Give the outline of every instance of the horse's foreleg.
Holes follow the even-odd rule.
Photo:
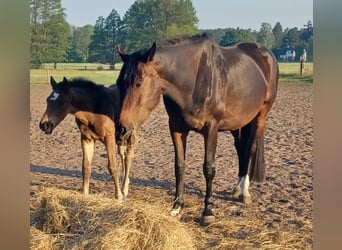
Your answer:
[[[83,194],[89,194],[89,186],[91,171],[91,166],[94,153],[94,151],[95,141],[93,140],[86,139],[82,134],[81,137],[81,143],[83,154],[82,166],[83,186],[82,190]]]
[[[214,162],[215,164],[215,156],[217,144],[217,138],[218,134],[217,130],[217,124],[215,123],[208,127],[206,133],[204,133],[205,145],[205,158],[203,166],[203,171],[205,178],[206,182],[206,186],[205,207],[202,215],[202,219],[201,224],[205,225],[210,223],[214,221],[215,217],[212,211],[212,207],[213,203],[212,198],[212,182],[215,176],[216,172]]]
[[[129,175],[132,162],[134,155],[134,146],[133,144],[129,144],[126,148],[126,155],[124,163],[124,179],[122,187],[124,198],[126,198],[128,194],[129,190]]]
[[[173,217],[174,216],[178,215],[182,207],[184,207],[184,200],[183,196],[184,192],[184,171],[186,166],[185,162],[186,144],[186,140],[188,133],[189,132],[177,132],[171,131],[171,135],[174,147],[175,155],[175,163],[174,167],[175,167],[176,189],[175,198],[174,202],[173,207],[170,213]]]
[[[115,198],[119,200],[122,200],[122,192],[121,192],[119,179],[120,173],[116,160],[115,152],[116,154],[115,148],[116,144],[115,143],[115,137],[113,136],[106,136],[104,142],[107,151],[108,159],[108,163],[107,167],[109,172],[113,179],[115,188]]]

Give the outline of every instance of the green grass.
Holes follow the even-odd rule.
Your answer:
[[[69,79],[79,77],[85,78],[95,82],[99,84],[109,85],[115,83],[118,76],[122,64],[115,64],[115,70],[110,70],[108,65],[102,64],[80,63],[57,63],[57,69],[53,69],[53,64],[44,64],[41,69],[30,69],[30,84],[45,84],[49,83],[50,76],[54,77],[56,81],[61,81],[65,77]]]
[[[298,62],[294,62],[292,63],[279,63],[280,78],[280,82],[284,81],[291,82],[303,82],[312,83],[313,81],[313,64],[312,62],[308,62],[304,64],[303,76],[300,76],[300,63]]]
[[[53,69],[53,64],[46,64],[40,69],[30,69],[30,84],[45,84],[49,83],[49,77],[52,76],[54,77],[56,81],[61,81],[64,76],[69,79],[69,78],[82,77],[90,80],[100,84],[109,85],[115,83],[118,76],[122,64],[115,64],[115,70],[110,70],[108,65],[102,64],[80,63],[70,63],[66,64],[60,63],[57,65],[57,69]],[[302,82],[313,83],[313,63],[305,63],[304,71],[302,76],[300,76],[300,66],[299,62],[295,63],[279,63],[280,75],[280,82]]]

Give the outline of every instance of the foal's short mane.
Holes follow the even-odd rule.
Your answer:
[[[92,91],[98,91],[102,89],[104,85],[100,85],[93,82],[89,80],[82,78],[74,78],[72,79],[71,79],[66,82],[63,81],[57,85],[57,88],[62,91],[67,91],[68,89],[76,87],[86,89]]]

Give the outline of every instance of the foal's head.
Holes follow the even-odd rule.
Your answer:
[[[121,106],[120,120],[121,132],[123,134],[138,129],[142,123],[146,120],[151,111],[156,107],[160,99],[161,93],[161,88],[159,84],[159,77],[151,62],[152,62],[156,49],[156,45],[154,42],[151,48],[142,50],[129,55],[119,48],[118,51],[124,63],[119,75],[117,82],[120,94]]]
[[[47,98],[47,105],[46,110],[43,115],[40,122],[39,127],[43,131],[47,134],[51,134],[54,128],[65,118],[67,114],[71,112],[71,97],[66,86],[68,82],[64,76],[62,83],[64,84],[59,84],[55,81],[53,77],[50,77],[50,83],[53,90],[51,94]]]

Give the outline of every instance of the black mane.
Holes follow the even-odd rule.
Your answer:
[[[97,84],[89,80],[82,78],[75,78],[71,79],[66,80],[68,81],[63,81],[58,84],[57,87],[60,90],[64,92],[68,92],[68,89],[76,87],[77,88],[81,88],[86,89],[90,91],[98,91],[102,90],[104,86],[99,84]]]
[[[159,47],[167,46],[172,45],[177,45],[185,43],[197,42],[209,39],[209,37],[207,33],[200,33],[202,34],[198,34],[191,36],[186,35],[173,38],[165,41],[159,44]]]
[[[125,62],[121,71],[122,72],[124,72],[124,74],[120,73],[118,78],[117,81],[118,86],[122,89],[126,89],[129,85],[134,83],[134,78],[135,74],[137,71],[137,65],[138,63],[149,48],[146,48],[142,49],[132,53],[129,58],[129,61]],[[195,35],[191,36],[188,36],[188,35],[176,37],[165,41],[159,44],[158,47],[159,48],[175,45],[190,43],[200,42],[209,39],[209,37],[207,33],[204,33]]]

